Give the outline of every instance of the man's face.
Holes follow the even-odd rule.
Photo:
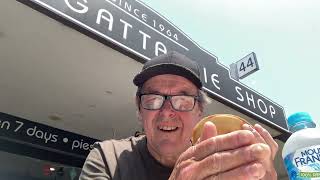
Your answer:
[[[147,138],[148,148],[152,155],[162,159],[165,156],[173,158],[178,158],[180,154],[190,146],[190,138],[192,133],[192,129],[199,120],[202,114],[202,112],[197,101],[196,102],[193,110],[186,112],[181,112],[174,110],[170,103],[170,100],[167,99],[161,109],[157,110],[147,110],[142,107],[140,102],[140,115]],[[164,75],[159,75],[152,78],[145,82],[142,88],[142,93],[147,94],[152,93],[166,95],[189,95],[198,96],[198,89],[192,82],[183,77],[175,75],[166,74]]]

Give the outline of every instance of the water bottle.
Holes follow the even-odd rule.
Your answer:
[[[293,133],[288,139],[285,144],[283,148],[282,155],[287,171],[290,180],[320,180],[320,129],[314,127],[316,126],[311,117],[308,113],[303,112],[299,112],[292,115],[288,118],[288,122],[289,130]]]

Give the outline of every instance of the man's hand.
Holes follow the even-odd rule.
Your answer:
[[[273,164],[274,160],[275,157],[278,150],[278,145],[272,137],[268,131],[258,124],[255,125],[254,128],[250,126],[247,124],[246,123],[243,127],[243,129],[250,130],[254,135],[256,137],[257,143],[262,143],[266,144],[270,147],[271,151],[271,155],[269,159],[263,163],[266,168],[267,169],[266,174],[262,179],[263,180],[276,180],[277,178],[277,174]]]
[[[249,130],[242,130],[222,135],[217,136],[217,132],[213,123],[207,122],[204,127],[203,133],[198,143],[185,151],[179,158],[169,179],[172,180],[229,180],[237,180],[260,179],[264,178],[268,170],[267,164],[270,160],[272,155],[271,149],[265,142],[258,142],[255,134]]]

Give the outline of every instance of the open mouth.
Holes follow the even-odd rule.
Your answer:
[[[158,129],[164,132],[173,132],[179,129],[177,128],[179,127],[171,126],[159,126]]]

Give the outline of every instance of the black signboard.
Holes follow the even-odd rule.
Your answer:
[[[93,1],[85,0],[21,0],[20,1],[78,30],[103,42],[118,50],[124,52],[135,59],[145,62],[151,58],[170,51],[177,51],[187,56],[196,61],[200,64],[202,71],[202,80],[204,84],[204,88],[209,94],[213,98],[250,116],[283,132],[288,133],[284,108],[250,88],[230,78],[230,74],[228,68],[219,63],[214,55],[203,49],[185,34],[166,19],[160,15],[155,11],[138,0],[95,0]]]
[[[19,150],[23,150],[22,154],[41,159],[49,160],[66,164],[69,164],[74,166],[81,167],[89,152],[92,148],[93,144],[98,141],[98,140],[52,127],[42,124],[31,121],[18,117],[4,113],[0,112],[0,143],[6,144],[0,147],[0,149],[10,152],[14,152],[19,153]],[[67,160],[69,161],[62,161]]]

